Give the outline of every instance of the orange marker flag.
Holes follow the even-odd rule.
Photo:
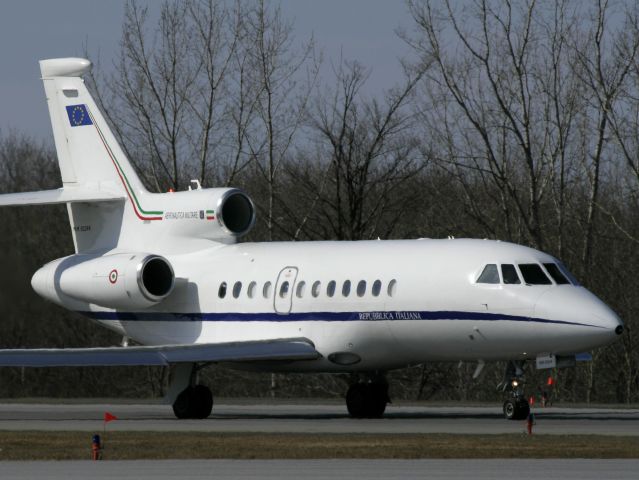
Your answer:
[[[105,412],[104,415],[104,422],[105,424],[111,421],[119,419],[116,416],[108,412]]]
[[[550,386],[552,386],[554,383],[554,379],[552,377],[548,377],[547,381],[547,385]]]

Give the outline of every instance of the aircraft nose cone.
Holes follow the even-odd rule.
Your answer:
[[[560,322],[574,326],[570,332],[566,331],[566,335],[571,335],[575,341],[582,339],[584,350],[606,345],[619,338],[624,330],[623,323],[613,310],[593,294],[583,287],[563,286],[558,286],[550,289],[540,297],[535,306],[535,316],[541,318]]]

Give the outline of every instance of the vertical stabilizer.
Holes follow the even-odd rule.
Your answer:
[[[84,204],[79,203],[67,204],[75,246],[78,252],[113,248],[117,246],[122,232],[125,228],[129,217],[141,216],[136,206],[147,192],[127,159],[86,87],[81,76],[91,69],[91,61],[78,58],[40,60],[40,67],[49,110],[62,179],[64,188],[78,187],[124,193],[128,201]]]

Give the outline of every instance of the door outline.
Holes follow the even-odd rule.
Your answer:
[[[279,273],[275,284],[273,305],[274,309],[277,314],[285,315],[289,314],[292,308],[292,303],[295,285],[298,273],[298,268],[293,266],[286,266]],[[290,282],[287,295],[283,299],[280,295],[280,291],[281,285],[286,281]]]

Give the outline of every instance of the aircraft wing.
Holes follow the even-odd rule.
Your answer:
[[[97,202],[123,200],[126,198],[123,194],[102,190],[77,187],[68,187],[57,189],[29,192],[13,193],[0,195],[0,206],[38,205],[83,202]]]
[[[46,349],[8,349],[0,350],[0,366],[41,367],[82,366],[165,366],[173,363],[198,362],[232,362],[313,360],[320,357],[311,341],[305,338],[289,338],[258,341],[235,342],[229,343],[118,347]]]

